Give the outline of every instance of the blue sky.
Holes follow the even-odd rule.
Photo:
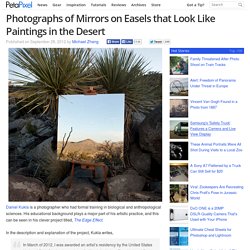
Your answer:
[[[91,139],[97,142],[103,142],[104,140],[123,141],[124,127],[124,94],[99,94],[97,95],[64,95],[59,98],[58,134],[58,140],[62,141],[64,133],[69,133],[71,127],[73,127],[73,131],[69,140],[75,142],[87,139]]]
[[[138,55],[139,55],[143,56],[146,60],[146,61],[150,63],[147,67],[146,69],[149,71],[155,71],[162,72],[162,49],[158,48],[147,48],[143,49],[130,49],[132,50]],[[9,64],[9,70],[19,70],[18,68],[11,64]],[[94,52],[99,52],[103,49],[93,49]],[[9,73],[9,79],[13,79],[13,78]],[[20,70],[20,72],[24,73],[26,71],[24,70]]]
[[[150,62],[149,67],[148,65],[147,70],[151,71],[155,71],[162,72],[162,49],[158,48],[146,48],[144,49],[133,49],[137,54],[142,56],[148,61],[146,62]]]

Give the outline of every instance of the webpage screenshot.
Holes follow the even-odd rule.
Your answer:
[[[1,177],[1,249],[16,250],[112,250],[250,250],[248,240],[250,176],[249,159],[250,147],[248,130],[249,116],[249,68],[250,64],[249,45],[249,11],[247,1],[169,1],[155,0],[125,1],[105,0],[82,1],[15,0],[1,2],[1,110],[2,168]]]

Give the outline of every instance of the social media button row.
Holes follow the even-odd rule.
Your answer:
[[[114,45],[121,44],[132,45],[132,44],[136,45],[140,45],[142,44],[142,40],[140,39],[108,39],[107,38],[106,43],[112,45],[116,44]]]

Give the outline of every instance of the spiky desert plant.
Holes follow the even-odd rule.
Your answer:
[[[27,107],[31,111],[36,108],[41,107],[42,109],[42,114],[46,113],[50,113],[53,118],[56,119],[58,110],[58,98],[60,95],[82,93],[82,89],[79,87],[79,83],[89,82],[95,79],[89,74],[90,62],[92,61],[90,49],[74,48],[24,48],[22,49],[11,49],[10,51],[9,60],[11,64],[15,65],[17,69],[11,71],[10,74],[15,77],[14,81],[20,83],[32,86],[27,86],[20,90],[13,93],[19,100],[23,108]]]
[[[154,106],[156,101],[154,97],[154,86],[148,88],[143,81],[143,77],[147,72],[146,68],[149,63],[142,56],[138,56],[133,50],[123,49],[106,49],[96,54],[94,64],[94,69],[96,76],[100,78],[98,82],[110,93],[125,93],[126,97],[125,102],[127,108],[134,112],[145,112]]]
[[[146,69],[149,64],[142,56],[136,54],[133,50],[123,49],[106,49],[96,54],[94,64],[93,66],[95,74],[99,79],[98,82],[106,89],[108,93],[125,93],[125,151],[128,147],[130,138],[130,132],[132,120],[132,113],[146,113],[153,108],[156,104],[160,102],[161,97],[155,94],[159,85],[148,84],[145,77],[147,71]]]
[[[41,163],[38,162],[39,166],[39,168],[35,175],[33,176],[41,180],[49,187],[54,187],[56,186],[62,181],[66,178],[69,173],[70,169],[70,164],[65,161],[60,161],[55,158],[57,157],[53,157],[49,156],[50,160],[47,164]]]

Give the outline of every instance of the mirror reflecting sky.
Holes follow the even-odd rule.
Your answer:
[[[73,130],[68,141],[74,142],[78,142],[86,139],[90,139],[100,143],[106,140],[115,141],[113,142],[123,141],[124,133],[124,114],[125,94],[99,94],[97,95],[65,95],[59,97],[58,126],[58,141],[62,141],[65,133],[68,135],[72,126]]]

